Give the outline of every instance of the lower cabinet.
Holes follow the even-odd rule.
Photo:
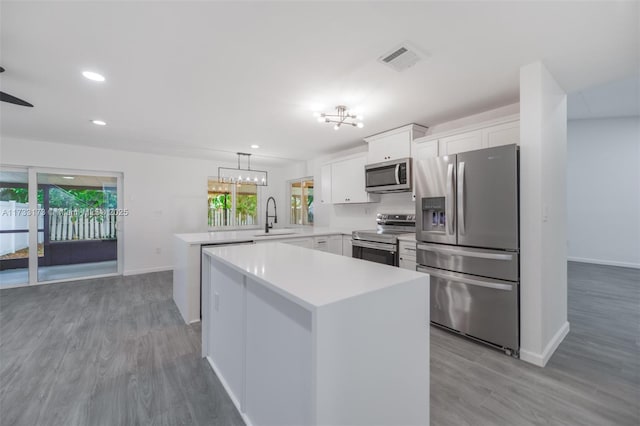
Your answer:
[[[338,235],[332,235],[330,236],[322,236],[314,238],[314,249],[329,252],[334,254],[343,255],[342,244],[342,236]]]
[[[256,241],[256,243],[278,242],[327,252],[340,255],[343,255],[343,241],[341,235],[326,235],[328,236],[303,237],[276,239],[269,239]]]
[[[343,255],[348,257],[352,257],[352,238],[351,236],[343,235],[342,238],[342,253]]]
[[[408,241],[400,241],[399,246],[399,267],[401,268],[415,271],[417,263],[416,262],[416,242]]]
[[[314,243],[313,238],[308,237],[306,238],[295,238],[279,240],[275,240],[274,242],[279,242],[292,245],[308,248],[314,248]]]

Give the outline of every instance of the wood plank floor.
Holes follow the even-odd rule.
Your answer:
[[[431,425],[511,425],[516,426],[539,425],[640,425],[640,270],[569,262],[568,312],[571,331],[544,368],[539,368],[432,327],[431,338]]]
[[[200,357],[200,327],[184,325],[172,298],[172,276],[171,272],[73,282],[0,291],[0,425],[41,425],[231,425],[242,424],[242,420],[207,362]]]
[[[243,425],[242,421],[218,380],[200,355],[200,327],[184,325],[172,300],[171,273],[154,273],[144,275],[93,280],[15,289],[0,290],[0,425]],[[571,331],[546,368],[541,369],[435,328],[431,332],[431,425],[640,425],[640,270],[569,263],[569,316]]]

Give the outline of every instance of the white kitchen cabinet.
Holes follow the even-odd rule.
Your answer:
[[[320,192],[320,202],[323,204],[330,204],[332,201],[332,184],[331,177],[332,179],[331,168],[331,164],[327,164],[321,167]]]
[[[214,267],[205,255],[202,266],[202,299],[207,305],[208,309],[202,309],[202,323],[209,325],[202,341],[214,343],[203,347],[202,355],[216,360],[216,372],[225,378],[227,390],[232,398],[236,400],[241,400],[243,394],[244,378],[244,369],[243,360],[237,355],[244,352],[244,304],[245,295],[242,274],[236,270],[226,265],[218,264]]]
[[[313,240],[313,249],[321,251],[329,252],[329,236],[320,236],[318,237],[314,237]]]
[[[362,203],[377,202],[380,198],[378,194],[370,194],[365,191],[365,171],[366,155],[361,155],[356,157],[331,163],[331,199],[334,204]]]
[[[467,132],[445,137],[439,139],[439,154],[440,156],[456,154],[462,152],[475,150],[483,148],[483,130],[474,130],[476,131]]]
[[[438,140],[429,140],[423,141],[424,137],[415,141],[413,147],[413,157],[415,161],[427,158],[434,158],[439,156],[439,151]]]
[[[416,180],[417,175],[416,171],[419,166],[419,160],[430,158],[435,158],[439,156],[439,142],[437,139],[431,140],[424,140],[427,138],[420,138],[413,141],[412,155],[413,159],[412,186],[412,200],[415,200]]]
[[[483,134],[483,146],[484,148],[513,144],[520,144],[520,121],[514,121],[489,127],[482,130]]]
[[[334,254],[343,255],[342,237],[341,235],[331,235],[333,236],[329,236],[329,252]]]
[[[342,238],[342,253],[343,255],[348,257],[352,257],[352,240],[351,236],[343,235]]]
[[[416,268],[417,264],[415,260],[409,260],[401,258],[400,258],[399,262],[399,266],[400,268],[409,270],[416,271]]]
[[[313,238],[313,249],[328,252],[341,255],[342,253],[342,237],[338,235],[334,235],[330,236],[318,236]]]
[[[314,248],[314,245],[313,238],[294,238],[290,239],[270,240],[264,241],[264,242],[268,242],[273,241],[292,245],[301,247],[310,248]]]
[[[428,128],[418,125],[412,124],[371,136],[364,139],[368,144],[367,164],[375,163],[411,157],[411,143],[416,138],[422,137],[426,132]]]
[[[416,271],[416,260],[416,243],[411,241],[400,241],[399,246],[399,264],[400,268]]]

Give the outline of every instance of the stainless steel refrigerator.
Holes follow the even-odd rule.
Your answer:
[[[431,322],[498,348],[515,357],[519,352],[519,155],[517,145],[507,145],[418,161],[416,169],[416,208],[417,270],[431,274]]]

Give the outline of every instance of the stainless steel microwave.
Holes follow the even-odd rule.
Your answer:
[[[365,184],[367,192],[376,193],[403,192],[411,191],[412,176],[411,163],[411,158],[403,158],[401,159],[393,160],[379,163],[369,164],[365,166]]]

